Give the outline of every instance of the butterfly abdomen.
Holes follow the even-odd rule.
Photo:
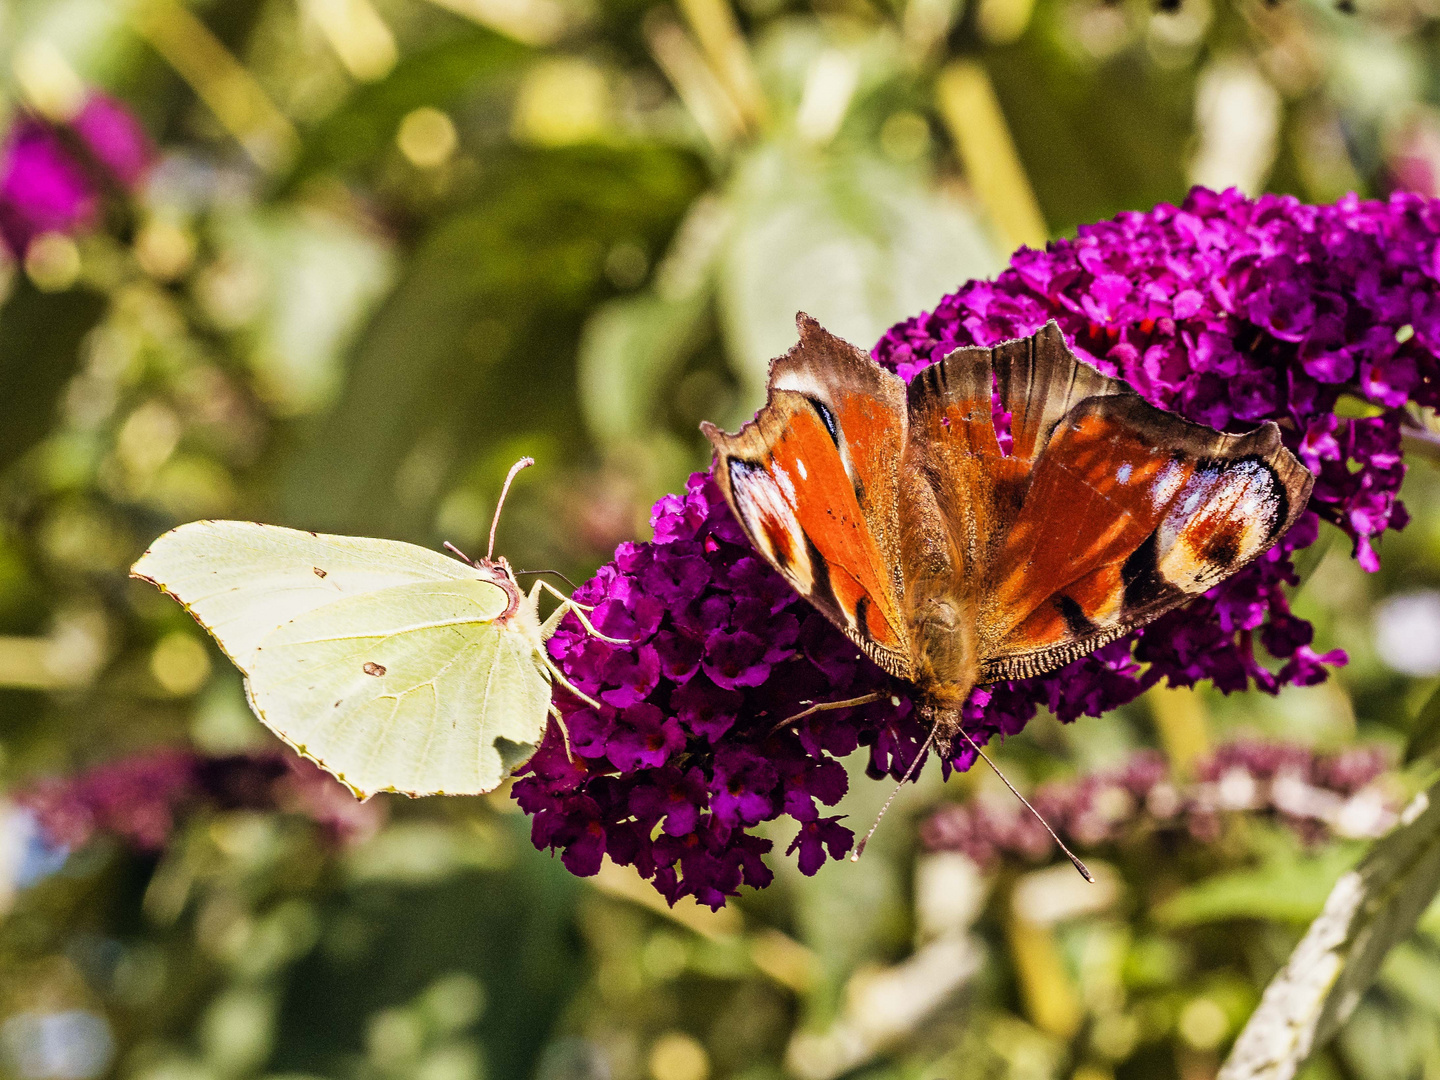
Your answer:
[[[915,656],[915,670],[912,679],[922,692],[925,701],[946,708],[958,708],[966,699],[978,676],[976,621],[973,605],[948,598],[934,597],[923,601],[910,614],[910,637]]]

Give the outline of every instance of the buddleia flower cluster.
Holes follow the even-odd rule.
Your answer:
[[[1019,732],[1042,706],[1064,721],[1122,706],[1159,681],[1186,687],[1207,679],[1224,692],[1316,684],[1345,654],[1315,651],[1312,626],[1291,612],[1284,588],[1298,582],[1291,555],[1315,542],[1322,519],[1344,530],[1362,567],[1377,569],[1379,536],[1403,526],[1401,433],[1413,406],[1435,407],[1440,392],[1440,203],[1411,195],[1314,207],[1280,195],[1254,199],[1196,188],[1182,205],[1124,214],[1039,250],[1022,249],[995,281],[971,281],[924,314],[889,330],[873,351],[878,361],[907,379],[961,345],[990,345],[1032,333],[1053,317],[1079,355],[1160,406],[1223,430],[1244,431],[1274,419],[1287,444],[1318,477],[1308,511],[1273,549],[1201,599],[1048,675],[976,688],[964,710],[966,728],[979,742]],[[785,814],[800,825],[790,849],[806,874],[851,850],[854,832],[832,812],[848,783],[838,759],[864,745],[872,777],[902,775],[926,738],[903,683],[886,677],[752,551],[707,475],[695,474],[684,491],[655,505],[653,541],[623,545],[576,598],[597,605],[598,626],[627,645],[596,642],[571,621],[552,639],[551,651],[570,679],[602,704],[598,711],[557,693],[571,735],[573,761],[553,731],[514,789],[540,848],[557,849],[573,873],[595,874],[604,856],[637,867],[670,902],[686,894],[717,908],[743,884],[761,888],[772,878],[757,825]],[[862,708],[813,714],[790,726],[778,725],[815,703],[872,694],[885,698]],[[1353,419],[1336,414],[1342,397],[1360,398],[1374,415]],[[969,768],[974,754],[961,742],[945,767]]]
[[[1275,818],[1311,842],[1330,836],[1373,838],[1386,832],[1397,820],[1398,801],[1376,781],[1387,772],[1387,756],[1377,747],[1353,747],[1329,756],[1295,744],[1243,740],[1221,745],[1198,766],[1195,779],[1187,783],[1174,776],[1165,758],[1153,750],[1140,751],[1119,768],[1040,786],[1030,801],[1065,841],[1082,848],[1096,848],[1141,833],[1176,832],[1206,843],[1218,838],[1227,812]],[[1004,799],[983,798],[945,806],[933,812],[920,826],[920,841],[928,850],[961,852],[985,868],[1007,859],[1033,863],[1048,861],[1060,852],[1042,825],[1007,793]]]

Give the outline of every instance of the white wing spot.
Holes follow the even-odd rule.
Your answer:
[[[1132,473],[1132,465],[1129,463],[1124,463],[1118,469],[1116,475],[1117,482],[1121,484],[1129,483],[1128,482]]]
[[[802,459],[796,459],[796,468],[802,480],[808,479],[808,472]]]
[[[772,459],[771,464],[772,473],[785,498],[793,509],[797,504],[796,493],[793,481],[783,467],[777,462]]]

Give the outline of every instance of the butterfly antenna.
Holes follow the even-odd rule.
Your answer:
[[[443,547],[455,556],[464,562],[472,566],[478,565],[472,559],[452,543],[448,541],[443,541]]]
[[[858,861],[886,813],[903,786],[912,779],[919,765],[934,742],[938,727],[938,716],[935,724],[905,773],[880,810],[868,832],[857,845],[850,857],[852,862]]]
[[[525,468],[534,465],[534,459],[528,456],[520,459],[511,467],[505,479],[493,518],[489,534],[489,541],[486,559],[490,560],[493,556],[496,531],[501,511],[513,480],[518,473]]]
[[[1095,879],[1084,863],[1061,839],[1045,819],[1015,787],[963,728],[959,732],[966,741],[996,774],[1010,791],[1041,824],[1087,882],[1094,883]]]
[[[567,576],[560,572],[555,570],[519,570],[513,572],[515,577],[530,575],[541,575],[550,574],[558,577],[568,585],[573,590],[578,588]]]

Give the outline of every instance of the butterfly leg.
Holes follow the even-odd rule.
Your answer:
[[[863,696],[838,701],[813,704],[808,708],[781,721],[772,728],[771,735],[813,714],[872,703],[888,696],[882,692],[875,692]],[[899,700],[892,697],[892,704],[899,705]]]
[[[544,665],[549,672],[553,680],[562,686],[588,705],[597,710],[602,708],[601,704],[574,685],[554,663],[542,649],[539,654]]]
[[[549,705],[548,710],[562,734],[562,738],[567,755],[568,760],[573,764],[575,760],[571,747],[568,729],[560,712],[553,704]]]
[[[627,640],[610,637],[599,632],[584,613],[594,608],[579,603],[564,594],[548,582],[538,578],[531,590],[528,598],[533,602],[538,600],[538,595],[542,587],[550,592],[560,601],[560,605],[545,622],[541,629],[542,640],[547,640],[554,632],[566,612],[573,612],[589,634],[609,643],[616,644],[628,644]]]

